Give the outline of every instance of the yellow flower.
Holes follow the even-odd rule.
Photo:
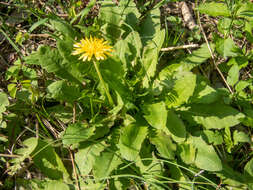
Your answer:
[[[93,55],[94,55],[97,60],[104,60],[107,56],[107,55],[111,56],[111,52],[114,50],[112,48],[109,44],[108,46],[108,42],[103,39],[93,38],[92,37],[88,38],[86,36],[86,38],[81,40],[79,43],[75,43],[74,46],[74,51],[71,53],[74,55],[82,54],[81,55],[79,59],[81,59],[86,62],[87,58],[89,62],[92,59]]]

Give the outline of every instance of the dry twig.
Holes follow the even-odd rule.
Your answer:
[[[172,47],[162,48],[161,51],[171,51],[180,49],[195,48],[200,46],[197,44],[189,44],[187,45],[178,46]]]

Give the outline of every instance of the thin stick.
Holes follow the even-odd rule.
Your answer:
[[[203,28],[201,23],[200,18],[199,11],[197,11],[197,15],[198,21],[199,26],[203,35],[209,51],[211,55],[213,62],[213,63],[215,67],[222,79],[226,86],[230,92],[232,95],[233,93],[233,92],[229,85],[224,76],[218,67],[216,63],[215,58],[209,43]],[[196,0],[196,7],[198,4],[198,0]]]
[[[197,44],[189,44],[187,45],[178,46],[172,47],[162,48],[161,51],[171,51],[180,49],[195,48],[200,46]]]
[[[70,148],[68,149],[69,151],[70,156],[73,169],[74,176],[76,184],[78,190],[81,190],[79,185],[79,181],[78,176],[76,171],[75,162],[74,164],[74,159],[71,149]]]
[[[13,158],[18,158],[22,156],[17,155],[3,154],[1,154],[0,152],[0,157],[4,157]]]

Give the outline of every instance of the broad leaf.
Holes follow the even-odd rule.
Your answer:
[[[156,66],[158,62],[158,56],[161,48],[164,41],[165,35],[165,30],[160,30],[160,10],[157,8],[150,12],[142,23],[141,26],[141,32],[140,30],[141,37],[144,47],[142,57],[142,63],[144,75],[143,84],[144,87],[147,88],[149,87],[149,84],[156,71]]]
[[[50,84],[47,88],[47,89],[49,93],[48,95],[53,98],[57,100],[60,100],[73,103],[76,100],[81,96],[81,94],[78,88],[75,86],[68,85],[66,81],[62,80],[61,81],[57,81]]]
[[[24,148],[21,148],[16,151],[16,154],[21,155],[20,157],[14,159],[13,158],[11,162],[14,163],[19,163],[23,162],[26,158],[28,158],[33,151],[34,151],[37,146],[38,142],[38,139],[37,139],[33,137],[32,137],[28,139],[27,139],[23,142]]]
[[[203,138],[206,138],[208,143],[210,144],[217,145],[222,144],[224,142],[223,139],[222,135],[220,131],[204,130],[203,133]]]
[[[0,113],[4,112],[6,109],[5,107],[9,105],[9,102],[8,97],[4,92],[0,92]]]
[[[203,141],[201,137],[193,137],[193,143],[196,148],[197,148],[197,152],[195,162],[196,166],[202,169],[209,171],[218,171],[222,170],[222,165],[221,161],[218,156],[214,149],[211,145],[206,144],[205,141]]]
[[[70,190],[69,186],[66,184],[60,181],[48,181],[45,185],[45,189],[43,190]]]
[[[36,167],[39,168],[42,173],[46,176],[52,179],[63,179],[66,181],[68,181],[70,176],[69,175],[62,161],[50,143],[40,140],[38,140],[38,144],[36,148],[33,152],[31,156]]]
[[[177,107],[183,104],[188,102],[189,98],[193,95],[195,89],[196,83],[196,75],[190,72],[177,72],[179,73],[175,73],[175,79],[174,86],[170,93],[169,92],[168,97],[166,103],[168,107]],[[170,96],[174,96],[174,100],[172,101],[170,100]]]
[[[244,169],[246,173],[247,173],[253,177],[253,158],[251,158],[251,160],[246,163],[248,164],[246,164]]]
[[[158,102],[160,103],[148,104],[144,105],[142,108],[144,115],[144,117],[149,124],[153,127],[157,129],[164,129],[166,127],[167,117],[167,113],[166,106],[164,102]]]
[[[241,121],[245,116],[241,113],[235,109],[229,106],[221,104],[215,103],[217,104],[204,105],[206,104],[194,104],[192,105],[184,111],[180,111],[181,114],[183,118],[187,120],[194,125],[198,124],[202,125],[207,129],[221,129],[227,127],[231,127],[236,125],[240,123]]]
[[[229,85],[233,86],[238,82],[240,73],[239,72],[240,70],[237,64],[234,64],[230,69],[228,73],[227,81]]]
[[[195,158],[196,150],[191,142],[187,141],[187,142],[180,144],[178,144],[177,149],[177,155],[180,156],[180,157],[184,163],[189,164],[193,164],[195,160]]]
[[[62,19],[51,19],[49,20],[51,25],[52,29],[60,32],[63,36],[74,39],[79,35],[73,28],[70,24],[66,22]]]
[[[87,140],[94,134],[95,128],[96,127],[88,127],[88,126],[84,124],[79,122],[80,123],[75,123],[68,126],[62,138],[63,144],[66,145],[76,144],[83,141]]]
[[[104,146],[100,144],[93,144],[85,148],[77,150],[79,151],[75,154],[75,161],[79,170],[81,174],[81,175],[86,176],[84,175],[89,175],[89,174],[93,167],[94,166],[96,157],[100,155],[100,152],[104,150]]]
[[[180,60],[180,64],[186,69],[189,70],[193,69],[193,68],[198,66],[205,62],[207,59],[211,58],[211,54],[209,49],[207,45],[206,44],[202,44],[200,48],[194,51],[181,61]],[[214,46],[214,44],[210,44],[210,47],[213,52]]]
[[[234,57],[239,55],[240,51],[240,49],[239,49],[231,38],[223,39],[224,38],[219,38],[218,40],[217,38],[216,44],[216,48],[217,52],[225,58],[228,57]]]
[[[124,128],[121,133],[118,146],[120,152],[123,158],[128,159],[126,160],[132,161],[136,160],[139,155],[142,143],[146,137],[147,136],[147,132],[148,130],[146,126],[142,126],[137,123],[133,123],[135,124],[131,124],[125,127]]]
[[[75,70],[75,66],[71,65],[65,64],[66,63],[62,57],[57,49],[52,49],[51,47],[47,46],[41,46],[38,51],[33,53],[25,58],[25,62],[28,64],[37,65],[39,65],[48,72],[50,73],[54,73],[58,76],[63,79],[66,79],[72,82],[74,82],[80,85],[82,85],[82,83],[83,79],[79,77],[80,75],[79,71]]]
[[[113,170],[117,168],[118,165],[122,163],[121,159],[119,158],[115,152],[111,151],[105,151],[100,154],[100,155],[96,157],[93,171],[95,178],[99,179],[108,177]]]
[[[167,128],[172,136],[173,140],[175,140],[177,142],[181,142],[185,140],[186,136],[186,131],[185,126],[181,119],[171,110],[169,110],[167,114]]]
[[[191,104],[192,103],[205,104],[209,104],[214,102],[218,100],[219,100],[220,96],[218,92],[215,89],[208,85],[206,81],[204,80],[199,76],[197,76],[197,84],[193,95],[190,99]]]
[[[225,3],[211,2],[209,3],[203,3],[199,5],[197,9],[200,13],[207,14],[211,16],[224,16],[228,17],[230,16],[230,12],[228,8]]]
[[[170,136],[167,135],[160,131],[160,132],[153,137],[150,138],[151,143],[155,145],[161,157],[163,157],[169,159],[174,159],[174,152],[176,149],[176,148],[175,144],[173,144],[171,139]]]

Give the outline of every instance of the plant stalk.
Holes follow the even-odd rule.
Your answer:
[[[111,106],[115,105],[114,104],[113,100],[105,83],[100,72],[99,67],[97,63],[98,62],[93,61],[94,65],[100,81],[102,84],[104,88],[106,95]]]

